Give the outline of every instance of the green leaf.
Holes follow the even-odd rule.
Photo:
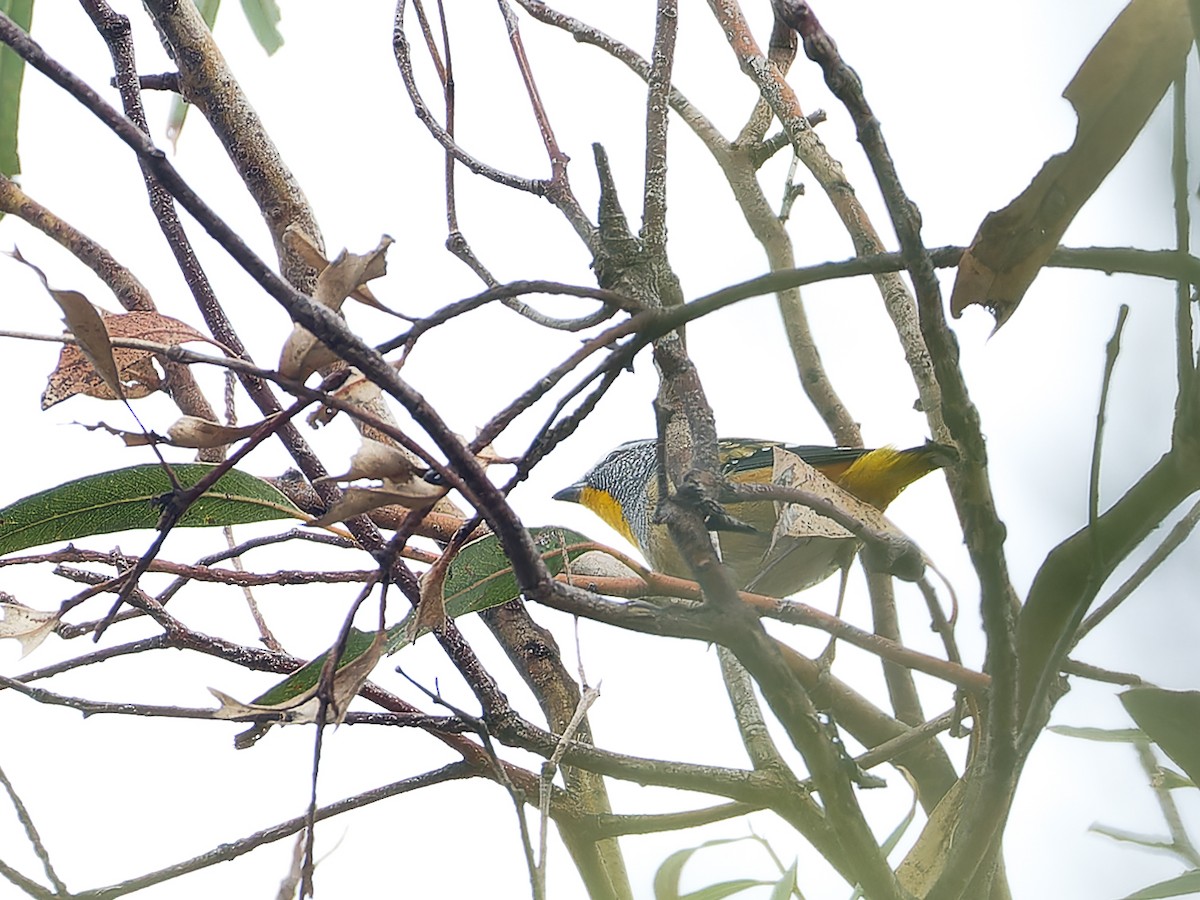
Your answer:
[[[126,530],[155,528],[161,513],[160,499],[173,490],[166,473],[159,464],[146,464],[84,477],[27,497],[0,510],[0,555],[36,546]],[[287,518],[305,518],[302,512],[271,484],[239,470],[228,471],[182,515],[177,527],[221,526]],[[208,464],[182,464],[171,467],[180,484],[185,488],[194,485],[215,467]]]
[[[494,535],[488,535],[466,544],[450,566],[445,583],[446,611],[451,618],[499,605],[520,595],[511,568]],[[581,534],[562,528],[532,528],[530,532],[551,574],[562,570],[563,547],[572,559],[596,545]],[[253,701],[254,705],[276,705],[303,694],[315,685],[329,653],[325,652]],[[338,671],[355,660],[370,648],[376,632],[364,632],[352,627],[342,655],[337,664]],[[390,654],[406,645],[410,615],[386,630],[385,652]]]
[[[307,692],[317,684],[322,669],[328,656],[328,650],[252,701],[252,705],[280,705]],[[371,647],[376,633],[363,631],[352,627],[347,637],[346,645],[337,665],[339,671],[359,657]],[[388,630],[389,637],[395,628]]]
[[[1148,741],[1149,737],[1139,729],[1107,729],[1094,727],[1057,725],[1051,726],[1047,730],[1060,735],[1099,742],[1134,743],[1141,741]]]
[[[1146,887],[1127,896],[1124,900],[1159,900],[1159,898],[1166,898],[1190,895],[1200,891],[1200,870],[1195,869],[1174,878]]]
[[[654,876],[654,900],[685,900],[684,896],[679,893],[679,883],[683,867],[695,852],[705,848],[743,841],[752,838],[732,838],[728,839],[714,839],[695,846],[677,851],[668,856],[659,867]],[[742,890],[765,883],[746,879],[737,890]],[[686,900],[698,900],[697,894],[688,894]],[[736,882],[728,882],[724,885],[732,885]],[[715,885],[711,888],[720,888],[720,885]]]
[[[1090,832],[1104,836],[1116,841],[1133,844],[1146,849],[1159,852],[1170,852],[1172,848],[1172,840],[1168,837],[1136,833],[1124,829],[1097,823],[1089,827]]]
[[[880,846],[885,857],[891,854],[914,820],[918,802],[918,790],[916,784],[906,770],[900,769],[913,791],[913,795],[909,810]],[[861,885],[856,885],[852,894],[850,900],[859,900],[864,896]]]
[[[1138,687],[1120,694],[1120,700],[1133,719],[1160,748],[1195,782],[1200,781],[1200,691],[1170,691],[1153,687]]]
[[[447,612],[454,617],[500,605],[520,595],[513,569],[495,535],[487,535],[467,543],[451,563],[444,586]],[[557,527],[530,528],[531,537],[551,575],[556,575],[563,570],[563,550],[572,561],[583,553],[596,548],[595,542],[580,533]]]
[[[0,43],[0,175],[10,177],[21,172],[17,145],[20,96],[25,66],[22,58],[8,47]],[[30,30],[33,8],[33,0],[0,0],[0,11],[7,15],[15,24],[26,32]]]
[[[770,895],[770,900],[788,900],[792,895],[796,888],[797,880],[798,860],[794,860],[792,864],[776,883]]]
[[[465,544],[450,566],[444,585],[445,613],[452,618],[501,605],[520,596],[515,575],[497,537],[490,534]],[[557,575],[563,568],[563,549],[572,561],[586,551],[597,549],[599,545],[580,533],[557,527],[530,528],[532,539],[551,575]],[[390,640],[386,651],[391,654],[407,644],[402,632],[400,640]],[[399,625],[406,625],[408,617]]]
[[[255,37],[268,55],[273,55],[285,42],[277,27],[281,19],[281,13],[275,0],[242,0],[242,8]]]

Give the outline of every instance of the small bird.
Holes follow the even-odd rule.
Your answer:
[[[932,442],[905,450],[888,447],[873,449],[803,445],[748,439],[720,439],[718,447],[723,476],[733,483],[764,484],[772,481],[773,448],[777,447],[797,455],[848,493],[882,511],[912,482],[957,459],[952,448]],[[655,570],[678,577],[692,578],[664,526],[653,522],[658,493],[656,440],[644,438],[619,445],[575,483],[553,494],[555,499],[583,504],[636,546]],[[782,598],[816,584],[850,562],[859,542],[851,537],[790,538],[787,549],[771,548],[772,534],[778,515],[774,501],[728,503],[725,511],[754,530],[720,532],[715,536],[724,562],[731,567],[739,587]]]

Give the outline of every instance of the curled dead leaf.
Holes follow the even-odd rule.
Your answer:
[[[193,416],[186,415],[179,418],[167,431],[167,441],[176,446],[195,449],[213,448],[227,445],[248,437],[260,428],[266,420],[240,426],[230,426]]]
[[[295,325],[292,332],[283,347],[278,368],[281,375],[301,382],[314,372],[337,361],[339,357],[318,339],[313,333],[299,325]]]
[[[444,551],[429,569],[420,576],[419,583],[419,603],[415,614],[409,618],[406,634],[408,642],[415,641],[417,637],[429,631],[443,628],[447,619],[444,588],[445,582],[453,556]]]
[[[357,406],[366,406],[374,402],[379,397],[380,389],[357,369],[350,368],[351,376],[331,394],[344,402]],[[308,424],[315,428],[329,423],[338,414],[338,409],[332,406],[323,406],[308,417]]]
[[[344,250],[333,261],[320,270],[312,299],[336,312],[340,312],[346,298],[358,291],[359,286],[386,273],[386,250],[394,241],[385,235],[375,249],[365,254],[352,254]],[[310,331],[296,324],[281,353],[279,371],[286,377],[302,380],[321,368],[335,362],[339,357],[322,343]],[[319,253],[308,237],[298,230],[291,230],[292,240],[299,248],[308,244],[307,254]]]
[[[300,257],[305,263],[321,274],[330,264],[311,236],[293,223],[284,231],[283,240],[286,246]],[[363,280],[346,295],[382,312],[404,319],[409,318],[384,306],[373,294],[365,282],[384,273],[382,270],[375,273],[373,269],[366,272]],[[384,235],[374,253],[381,257],[393,240],[390,236]],[[319,297],[313,297],[322,302]]]
[[[166,441],[163,437],[152,432],[130,431],[110,426],[105,422],[101,421],[93,425],[79,422],[74,423],[90,431],[103,430],[122,439],[126,446],[144,446]]]
[[[122,399],[113,392],[93,365],[76,344],[64,344],[56,368],[50,375],[41,398],[41,408],[45,410],[73,396],[80,394],[103,400]],[[151,353],[115,347],[113,355],[117,365],[124,399],[136,399],[148,395],[162,388],[162,377],[155,367]]]
[[[224,446],[248,437],[264,424],[265,420],[242,426],[229,426],[185,414],[169,427],[166,437],[150,432],[137,432],[116,428],[102,421],[94,425],[76,423],[90,431],[101,429],[122,439],[126,446],[140,446],[162,443],[185,448],[196,449]]]
[[[23,658],[35,650],[56,627],[59,621],[57,612],[44,611],[31,608],[12,600],[0,601],[0,639],[9,638],[17,640],[22,646],[21,658]]]
[[[215,688],[207,688],[220,703],[220,707],[213,713],[214,718],[233,720],[241,719],[264,713],[278,713],[282,722],[295,723],[314,722],[320,704],[316,697],[316,688],[280,704],[270,705],[244,703]]]
[[[348,472],[337,476],[325,476],[315,480],[319,482],[332,481],[353,481],[359,479],[369,479],[390,481],[401,485],[421,476],[414,463],[406,453],[397,447],[368,438],[363,438],[359,449],[352,458]]]
[[[321,527],[353,517],[383,506],[400,505],[409,508],[421,508],[433,505],[447,492],[448,488],[433,485],[418,478],[404,483],[385,481],[383,488],[371,488],[351,487],[344,490],[342,497],[333,503],[327,511],[307,524],[314,527]]]

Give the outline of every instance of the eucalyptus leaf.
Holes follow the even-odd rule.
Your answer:
[[[100,473],[77,479],[23,498],[0,510],[0,555],[87,536],[130,530],[155,528],[161,515],[161,499],[172,492],[172,485],[161,464],[153,463]],[[306,516],[273,486],[259,478],[237,470],[230,470],[188,508],[178,522],[176,527],[212,527]],[[215,467],[209,464],[180,464],[171,467],[181,486],[186,488],[196,484]]]
[[[1174,878],[1149,886],[1127,896],[1124,900],[1158,900],[1162,898],[1185,896],[1191,896],[1200,891],[1200,870],[1194,869]]]
[[[1083,726],[1056,725],[1048,727],[1048,731],[1065,736],[1100,742],[1127,743],[1134,743],[1150,740],[1144,731],[1137,729],[1107,729],[1095,727]]]
[[[1195,782],[1200,781],[1200,691],[1171,691],[1153,687],[1138,687],[1120,694],[1120,700],[1132,718],[1161,749]]]
[[[443,586],[446,615],[451,618],[499,606],[521,595],[512,566],[505,555],[498,538],[492,533],[465,544],[451,564]],[[597,544],[580,533],[557,527],[531,528],[529,532],[551,576],[563,571],[563,550],[571,561],[589,551],[597,549]],[[387,648],[390,654],[406,644],[406,640]]]
[[[18,125],[21,91],[25,66],[24,61],[18,54],[0,43],[0,176],[10,177],[21,172],[18,151]],[[19,27],[28,33],[32,22],[33,0],[0,0],[0,11],[9,17]]]
[[[797,885],[798,861],[794,860],[792,864],[776,883],[772,890],[769,900],[788,900],[793,894]]]
[[[501,604],[519,595],[511,564],[504,555],[494,535],[489,535],[466,544],[450,566],[445,582],[446,614],[451,618]],[[555,574],[563,569],[563,548],[571,559],[595,547],[594,543],[581,534],[563,528],[545,527],[530,530],[531,535],[551,573]],[[315,687],[329,653],[325,652],[252,701],[250,706],[280,706],[306,694]],[[356,661],[372,647],[376,633],[352,628],[337,666],[337,673]],[[382,651],[390,654],[410,643],[407,632],[411,614],[386,631]]]
[[[315,658],[290,676],[253,700],[251,705],[260,706],[279,706],[305,694],[316,686],[329,651]],[[374,641],[376,632],[368,632],[352,627],[349,632],[344,650],[337,667],[339,671],[369,650]]]
[[[720,900],[754,888],[773,884],[771,881],[743,878],[713,884],[679,896],[679,900]]]
[[[277,27],[281,19],[281,13],[275,0],[242,0],[242,8],[253,33],[260,45],[268,55],[273,55],[285,42]]]
[[[655,872],[654,881],[654,900],[684,900],[684,895],[679,894],[679,885],[683,867],[698,850],[746,840],[751,838],[729,838],[727,839],[714,839],[695,846],[676,851],[667,857]],[[764,882],[747,880],[739,890],[758,885]],[[695,894],[688,894],[688,900],[695,900]],[[709,888],[719,888],[723,886],[714,885]],[[726,882],[726,887],[734,882]]]

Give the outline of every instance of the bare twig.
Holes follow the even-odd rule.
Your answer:
[[[51,861],[49,853],[25,805],[4,770],[0,767],[0,783],[8,795],[29,841],[56,893],[62,895],[68,894],[67,888],[58,875]]]

